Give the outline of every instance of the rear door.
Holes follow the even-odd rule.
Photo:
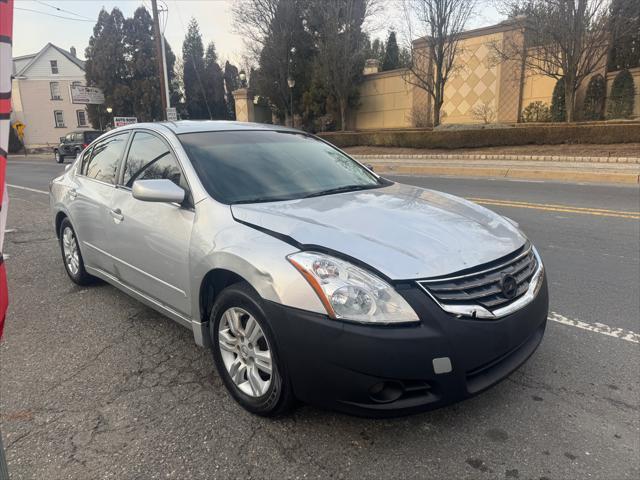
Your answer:
[[[121,180],[111,199],[111,211],[114,215],[108,223],[108,237],[115,264],[116,276],[123,282],[168,307],[186,316],[190,316],[189,287],[189,248],[195,213],[192,204],[190,189],[178,160],[167,142],[158,135],[149,131],[136,131],[134,135],[120,176]],[[146,179],[169,179],[185,190],[185,202],[181,205],[170,203],[144,202],[133,198],[131,190],[134,181]]]
[[[114,271],[113,262],[109,254],[108,248],[106,225],[110,221],[109,208],[115,187],[117,173],[128,142],[129,132],[109,136],[91,147],[84,155],[74,178],[75,186],[70,191],[69,213],[80,242],[81,253],[87,266],[97,268],[110,273]]]

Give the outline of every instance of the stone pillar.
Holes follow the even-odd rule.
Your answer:
[[[236,120],[242,122],[255,122],[254,102],[253,104],[254,95],[252,91],[247,88],[241,88],[232,92],[235,102],[235,106]]]
[[[377,73],[380,71],[380,61],[377,59],[367,59],[365,62],[365,66],[363,71],[363,75],[369,75]]]

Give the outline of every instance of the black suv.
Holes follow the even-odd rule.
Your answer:
[[[68,134],[64,137],[60,137],[60,144],[56,147],[54,147],[54,154],[57,163],[63,163],[66,156],[67,157],[75,157],[90,143],[104,133],[103,131],[91,130],[84,130],[80,131],[75,131]]]

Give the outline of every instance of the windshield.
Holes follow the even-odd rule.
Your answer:
[[[192,163],[204,186],[212,197],[223,203],[252,203],[287,200],[340,192],[380,187],[385,184],[356,162],[330,146],[311,137],[301,134],[272,131],[222,131],[183,134],[179,137]]]

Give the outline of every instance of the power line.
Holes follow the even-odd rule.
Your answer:
[[[92,20],[79,18],[75,18],[63,16],[32,9],[14,6],[15,11],[16,10],[20,10],[25,11],[42,14],[45,15],[63,19],[77,21],[86,22],[90,22],[94,23],[96,21]]]
[[[60,8],[54,5],[49,4],[40,0],[36,0],[36,2],[40,4],[54,9],[58,11],[74,15],[83,18],[87,20],[94,21],[94,20],[90,18],[76,13],[71,11]]]

